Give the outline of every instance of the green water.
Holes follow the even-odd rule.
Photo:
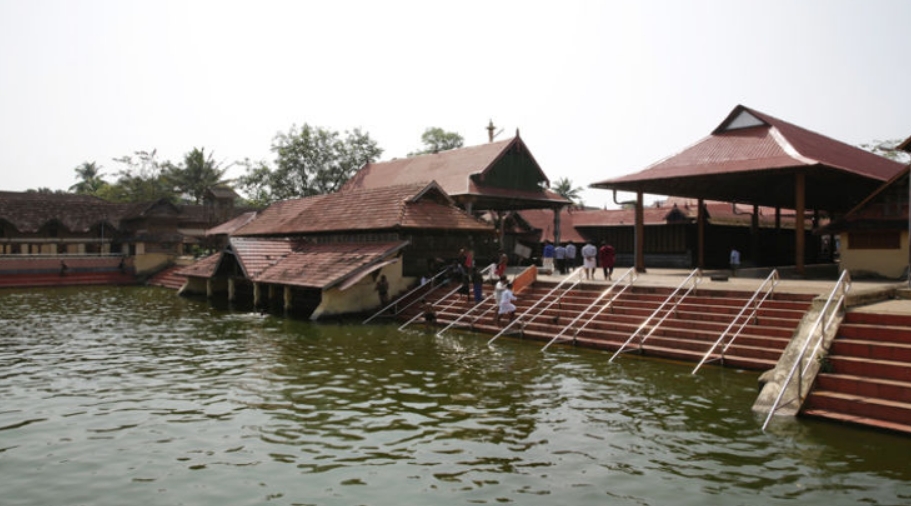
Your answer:
[[[557,348],[542,355],[539,343],[502,339],[488,348],[486,336],[454,332],[440,339],[421,327],[400,333],[394,325],[319,324],[212,309],[205,302],[183,299],[164,289],[131,287],[0,291],[0,505],[292,505],[448,505],[459,504],[596,505],[911,504],[911,438],[810,421],[775,420],[767,434],[760,431],[762,420],[749,411],[757,389],[757,374],[712,368],[690,376],[692,366],[625,356],[610,365],[604,352]]]

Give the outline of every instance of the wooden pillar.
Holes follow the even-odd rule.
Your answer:
[[[561,232],[560,227],[561,223],[561,219],[560,214],[563,207],[554,208],[554,244],[555,246],[560,244],[560,240]]]
[[[253,282],[253,298],[254,308],[260,308],[261,300],[261,284],[257,282]]]
[[[643,193],[641,190],[637,192],[637,198],[635,214],[635,268],[637,272],[642,273],[646,272],[644,257],[644,218]]]
[[[705,269],[705,238],[706,216],[706,212],[704,203],[704,199],[700,198],[697,201],[697,260],[697,267],[701,269]]]
[[[206,281],[206,294],[207,298],[212,298],[214,290],[213,286],[213,282],[212,278],[208,278]]]
[[[759,235],[760,231],[759,226],[759,206],[754,203],[751,219],[751,258],[754,266],[758,266],[761,264],[760,239]]]
[[[228,281],[228,300],[232,302],[235,301],[235,281],[233,278],[229,278]]]
[[[796,273],[801,276],[805,275],[804,250],[805,252],[805,192],[806,178],[803,172],[795,174],[795,253],[795,265]]]
[[[283,293],[283,306],[285,311],[290,311],[292,307],[292,294],[290,286],[285,286]]]

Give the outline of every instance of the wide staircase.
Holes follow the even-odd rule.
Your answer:
[[[656,313],[675,289],[663,287],[632,286],[614,298],[606,297],[590,306],[608,286],[595,284],[579,284],[568,290],[553,292],[555,283],[539,281],[517,293],[516,323],[503,332],[503,337],[538,340],[544,344],[561,335],[557,344],[582,346],[613,351],[620,350],[635,333],[648,338],[641,342],[638,337],[628,344],[627,350],[638,353],[698,363],[735,319],[748,320],[737,338],[721,357],[719,348],[712,360],[717,364],[745,369],[764,370],[773,368],[812,301],[812,295],[775,293],[760,305],[752,317],[740,313],[753,294],[729,290],[700,289],[684,298],[672,310],[670,305]],[[498,327],[495,322],[496,309],[490,296],[480,307],[457,294],[441,299],[452,288],[446,285],[422,297],[434,303],[439,327],[444,328],[458,320],[454,328],[464,328],[490,335],[498,335],[506,324],[505,319]],[[415,317],[420,306],[416,304],[399,316],[407,322]],[[538,300],[545,302],[526,315],[522,315]],[[595,311],[604,307],[607,302],[610,306],[595,317]],[[485,296],[490,294],[492,287],[485,285]]]
[[[848,312],[830,349],[814,387],[804,404],[802,415],[902,432],[911,433],[911,316],[863,312]]]

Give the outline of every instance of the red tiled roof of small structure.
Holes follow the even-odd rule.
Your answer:
[[[222,253],[216,253],[203,258],[190,265],[176,271],[176,274],[184,276],[193,277],[209,278],[213,276],[217,268],[222,257]]]
[[[349,277],[393,255],[407,244],[407,242],[358,243],[298,244],[289,254],[254,277],[253,280],[257,282],[318,288],[325,289],[342,282]]]
[[[491,230],[491,225],[475,218],[456,207],[434,183],[415,183],[407,185],[391,186],[321,195],[276,203],[260,213],[248,224],[235,231],[234,236],[286,235],[410,228],[486,231]]]

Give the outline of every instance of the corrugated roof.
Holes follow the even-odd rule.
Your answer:
[[[374,264],[394,255],[409,243],[405,242],[384,242],[378,243],[301,244],[285,257],[253,278],[257,282],[325,289],[330,288]]]
[[[898,163],[743,106],[737,106],[712,134],[680,152],[635,173],[594,183],[591,187],[725,201],[745,202],[792,209],[796,206],[794,174],[798,169],[806,175],[806,207],[836,211],[848,209],[870,191],[902,169],[902,165]]]

